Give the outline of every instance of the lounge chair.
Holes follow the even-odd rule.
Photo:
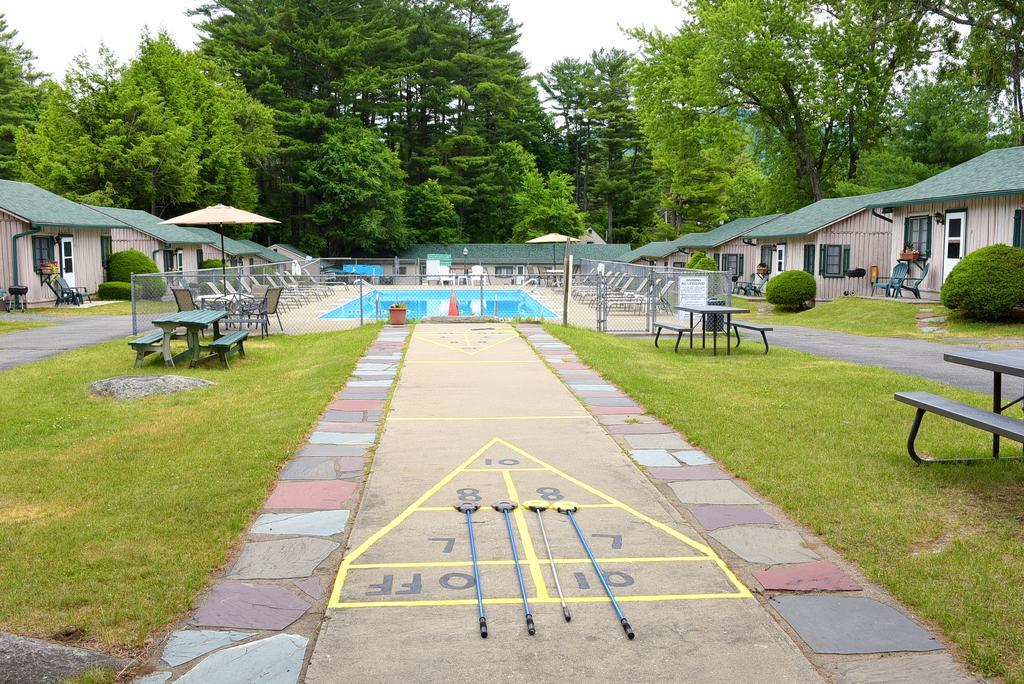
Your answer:
[[[760,282],[752,282],[746,293],[749,296],[764,296],[764,290],[769,280],[768,276],[763,276]]]
[[[898,297],[908,274],[909,266],[907,262],[900,261],[894,268],[892,274],[888,277],[881,277],[871,284],[871,295],[877,289],[884,289],[886,297]]]
[[[918,277],[914,278],[906,278],[901,286],[901,290],[907,290],[914,294],[916,299],[921,299],[919,289],[920,285],[927,276],[929,268],[929,262],[926,261]]]
[[[749,295],[750,291],[753,286],[756,277],[756,273],[751,273],[748,281],[744,282],[738,280],[734,283],[733,290],[733,294],[740,294]]]
[[[55,280],[57,288],[52,288],[57,296],[55,307],[63,304],[82,305],[86,299],[91,300],[87,289],[83,287],[71,287],[63,277],[59,277]]]
[[[487,284],[487,275],[482,265],[472,265],[469,276],[469,285],[480,285]]]
[[[184,288],[172,288],[172,292],[179,312],[195,310],[197,308],[191,291]]]

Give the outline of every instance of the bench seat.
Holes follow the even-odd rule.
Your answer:
[[[659,347],[659,343],[660,335],[663,329],[674,331],[678,333],[675,345],[675,351],[678,352],[678,348],[682,338],[682,333],[691,331],[691,327],[677,323],[673,323],[664,321],[655,321],[656,333],[654,342],[656,348]]]
[[[916,463],[932,462],[949,463],[970,463],[989,459],[970,458],[966,459],[935,459],[917,454],[914,445],[924,414],[929,412],[1014,441],[1024,443],[1024,421],[1003,414],[999,414],[948,398],[926,392],[901,392],[893,395],[897,401],[915,407],[917,411],[907,444],[909,454]],[[1024,460],[1020,457],[1012,457],[999,460]]]
[[[248,336],[248,331],[241,330],[225,334],[208,344],[207,347],[216,353],[224,367],[229,368],[227,357],[236,351],[243,358],[245,358],[244,343]]]
[[[141,337],[131,340],[127,343],[136,351],[136,355],[135,367],[141,367],[147,355],[157,353],[161,348],[163,337],[163,331],[158,329],[145,334]]]
[[[746,321],[739,321],[732,319],[731,324],[736,337],[736,347],[740,347],[741,339],[738,330],[742,329],[754,331],[760,333],[765,349],[765,354],[768,354],[769,348],[766,333],[773,330],[773,327],[767,325]]]

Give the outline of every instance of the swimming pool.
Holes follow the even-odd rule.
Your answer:
[[[483,290],[483,304],[481,308],[481,291],[477,289],[455,289],[460,315],[485,315],[503,318],[555,318],[556,314],[522,290]],[[407,317],[412,321],[427,316],[444,316],[448,314],[451,289],[383,289],[369,292],[362,297],[363,318],[376,319],[379,310],[381,318],[387,318],[389,305],[403,301],[408,307]],[[356,319],[360,317],[360,299],[354,299],[320,316],[325,319]]]

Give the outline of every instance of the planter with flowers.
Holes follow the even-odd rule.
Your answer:
[[[407,308],[405,302],[396,302],[390,306],[388,310],[389,316],[389,325],[405,325],[407,316]]]
[[[899,256],[899,260],[904,261],[915,261],[920,260],[922,255],[920,250],[916,249],[912,244],[908,243],[903,246]]]

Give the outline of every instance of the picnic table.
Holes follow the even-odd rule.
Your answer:
[[[1007,375],[1024,378],[1024,350],[985,351],[977,350],[964,350],[946,353],[943,357],[945,361],[972,367],[992,372],[993,376],[993,412],[999,414],[1019,403],[1024,402],[1024,395],[1006,404],[1002,404],[1002,375]],[[999,434],[993,434],[993,458],[999,458],[1000,438]]]
[[[700,317],[702,337],[702,348],[706,348],[706,329],[707,315],[724,315],[726,320],[724,328],[727,340],[727,355],[731,355],[731,341],[730,332],[732,328],[732,314],[748,313],[747,309],[724,305],[710,304],[690,304],[688,305],[678,305],[674,307],[677,311],[689,313],[689,324],[690,348],[693,349],[693,333],[695,329],[695,314]],[[713,328],[713,354],[717,356],[717,340],[718,328],[716,324]]]
[[[195,367],[200,361],[205,360],[201,356],[204,351],[209,351],[213,348],[200,343],[200,332],[205,330],[212,325],[214,341],[220,338],[219,322],[231,313],[227,310],[219,309],[200,309],[170,314],[152,321],[154,325],[162,330],[163,336],[160,344],[162,354],[167,365],[173,367],[175,363],[186,358],[190,358],[190,367]],[[189,349],[174,355],[171,351],[170,344],[174,331],[180,327],[184,327],[186,331],[185,338]]]

